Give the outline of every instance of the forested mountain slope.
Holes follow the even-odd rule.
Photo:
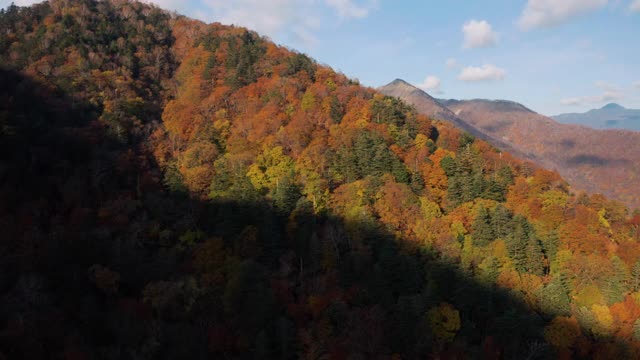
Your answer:
[[[332,359],[411,358],[634,358],[640,341],[640,220],[619,203],[600,196],[573,196],[559,175],[513,158],[445,123],[430,120],[402,102],[364,87],[305,56],[278,46],[246,29],[198,22],[134,1],[55,0],[28,8],[11,7],[0,13],[0,166],[0,356],[8,358],[125,359],[228,358]]]
[[[513,103],[509,106],[504,106],[506,102],[478,100],[450,101],[445,103],[449,108],[469,123],[492,137],[500,139],[522,152],[532,154],[536,162],[549,169],[557,170],[576,189],[596,193],[601,193],[635,208],[640,208],[640,133],[626,130],[598,130],[583,126],[570,124],[562,124],[525,108],[519,104]]]
[[[640,133],[621,130],[598,130],[578,125],[562,124],[535,112],[518,103],[502,100],[454,100],[434,99],[423,91],[400,80],[396,80],[378,90],[387,95],[397,97],[415,106],[419,113],[448,121],[499,148],[509,152],[520,158],[529,160],[544,168],[557,171],[569,182],[574,190],[601,193],[613,199],[621,201],[633,208],[640,208],[640,202]]]
[[[535,156],[522,152],[507,142],[495,137],[476,127],[471,123],[461,118],[446,106],[446,102],[432,97],[424,91],[400,79],[397,79],[392,82],[376,89],[381,93],[391,97],[398,98],[414,107],[419,114],[425,115],[433,119],[444,120],[450,123],[460,130],[488,142],[504,151],[507,151],[521,159],[535,160]]]

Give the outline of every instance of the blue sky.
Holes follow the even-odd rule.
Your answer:
[[[154,0],[157,5],[209,22],[232,23],[249,27],[281,44],[305,53],[368,86],[377,87],[399,78],[420,86],[434,96],[460,99],[481,98],[514,100],[544,114],[584,111],[613,102],[632,108],[640,108],[640,0],[496,0],[474,1],[450,0],[446,1],[394,0]],[[26,5],[33,0],[16,0],[17,5]],[[0,0],[0,6],[4,6],[9,0]]]

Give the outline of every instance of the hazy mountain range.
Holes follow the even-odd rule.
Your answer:
[[[623,129],[636,131],[640,131],[640,110],[636,109],[628,109],[616,103],[610,103],[599,109],[594,109],[584,113],[569,113],[552,116],[552,118],[562,123],[569,124],[578,124],[588,126],[597,129]]]
[[[399,97],[409,103],[413,104],[420,113],[438,119],[450,121],[462,129],[491,143],[495,146],[530,160],[544,167],[555,170],[568,180],[574,189],[604,194],[634,207],[640,206],[640,184],[637,180],[640,173],[640,133],[616,129],[598,130],[586,126],[559,123],[553,119],[537,113],[518,103],[504,100],[457,100],[435,99],[425,92],[401,80],[396,80],[378,89],[385,94]],[[609,105],[602,109],[586,113],[595,115],[586,118],[585,122],[592,121],[600,114],[619,114],[634,114],[619,106]]]

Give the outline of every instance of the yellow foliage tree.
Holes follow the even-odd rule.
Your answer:
[[[461,322],[459,312],[451,304],[443,303],[438,306],[431,309],[427,312],[427,322],[432,335],[439,344],[452,342],[455,337],[457,332],[461,326]]]

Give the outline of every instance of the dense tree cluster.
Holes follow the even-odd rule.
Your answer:
[[[247,29],[193,21],[135,1],[53,0],[28,8],[10,7],[0,13],[0,151],[0,221],[4,234],[0,247],[0,357],[137,359],[214,358],[346,359],[351,358],[633,358],[640,348],[640,216],[599,195],[574,194],[556,173],[536,168],[453,128],[450,124],[422,117],[398,99],[382,96],[302,54],[278,46]]]

